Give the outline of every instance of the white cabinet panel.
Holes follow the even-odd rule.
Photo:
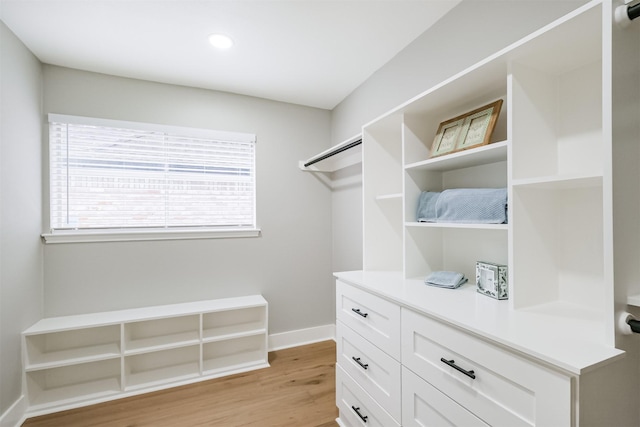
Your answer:
[[[338,366],[336,368],[336,399],[337,405],[340,411],[340,418],[343,423],[352,427],[363,426],[370,427],[399,427],[400,425],[365,392],[353,379]]]
[[[403,405],[402,414],[403,426],[408,427],[453,427],[457,426],[472,427],[488,427],[488,425],[458,404],[406,368],[402,369],[402,379],[403,383],[402,396]]]
[[[342,368],[388,412],[397,420],[400,420],[401,408],[400,400],[401,380],[400,363],[367,341],[338,320],[337,325],[337,364]]]
[[[403,309],[402,314],[402,346],[403,364],[448,396],[491,425],[500,426],[570,426],[572,422],[571,378],[544,368],[481,339],[422,315]]]
[[[400,310],[399,306],[376,296],[345,284],[338,281],[336,294],[337,298],[337,318],[378,347],[396,359],[400,360]]]

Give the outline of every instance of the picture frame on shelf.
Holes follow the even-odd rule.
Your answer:
[[[455,152],[477,147],[489,144],[494,129],[504,100],[500,99],[496,101],[474,110],[462,116],[463,124],[458,137],[456,145]]]
[[[436,136],[432,145],[430,158],[451,153],[456,150],[457,143],[464,124],[464,117],[459,117],[442,122],[439,126]]]

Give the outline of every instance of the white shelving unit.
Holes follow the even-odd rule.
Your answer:
[[[43,319],[23,333],[25,378],[29,403],[29,416],[37,415],[207,379],[269,366],[267,355],[267,302],[260,296],[241,297],[100,313]]]
[[[617,319],[627,310],[640,319],[640,163],[640,50],[640,24],[622,28],[613,23],[613,10],[623,2],[594,0],[417,96],[363,127],[363,271],[336,273],[338,280],[449,326],[532,360],[532,365],[546,366],[572,379],[575,388],[562,396],[572,399],[574,407],[562,412],[572,420],[566,425],[597,424],[600,420],[637,425],[639,416],[623,408],[633,406],[629,398],[616,401],[599,399],[606,393],[629,396],[638,395],[637,346]],[[419,223],[416,219],[417,202],[422,191],[441,191],[458,188],[508,188],[508,221],[504,224]],[[440,123],[502,98],[503,104],[489,145],[431,159],[430,149]],[[509,299],[501,302],[475,292],[475,262],[486,261],[508,265]],[[466,274],[470,283],[457,290],[443,290],[425,286],[424,279],[430,272],[448,269]]]
[[[611,135],[606,133],[603,121],[610,119],[609,102],[612,93],[603,80],[611,68],[603,59],[608,55],[603,46],[603,24],[603,3],[592,2],[425,92],[364,127],[363,167],[364,223],[364,271],[401,270],[405,278],[423,278],[436,269],[459,271],[472,279],[475,275],[475,262],[481,260],[509,265],[510,298],[508,303],[514,309],[539,307],[544,312],[544,304],[567,302],[584,307],[583,315],[603,323],[613,316],[612,246],[604,220],[612,194],[605,175],[611,155]],[[416,222],[417,203],[421,192],[484,187],[509,189],[508,224],[449,224]],[[499,99],[504,102],[489,145],[430,159],[431,146],[439,123]],[[390,194],[401,194],[402,204],[380,203]],[[601,340],[613,345],[613,333]]]

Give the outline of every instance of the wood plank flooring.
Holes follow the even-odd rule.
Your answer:
[[[336,427],[337,410],[335,404],[335,370],[336,354],[334,340],[269,353],[270,368],[230,376],[76,409],[27,419],[23,427],[185,427],[207,426],[234,427]]]

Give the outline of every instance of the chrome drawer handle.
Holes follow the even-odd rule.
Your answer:
[[[357,314],[365,318],[368,316],[368,313],[362,313],[360,309],[352,308],[351,310]]]
[[[352,410],[357,414],[364,423],[368,422],[367,421],[368,416],[364,416],[359,412],[360,408],[358,407],[352,406]]]
[[[468,371],[456,365],[454,360],[447,360],[444,358],[439,359],[444,363],[451,367],[452,367],[460,372],[473,379],[477,378],[476,377],[473,370]]]
[[[352,359],[365,370],[369,369],[368,368],[368,364],[365,364],[361,362],[361,358],[353,356]]]

